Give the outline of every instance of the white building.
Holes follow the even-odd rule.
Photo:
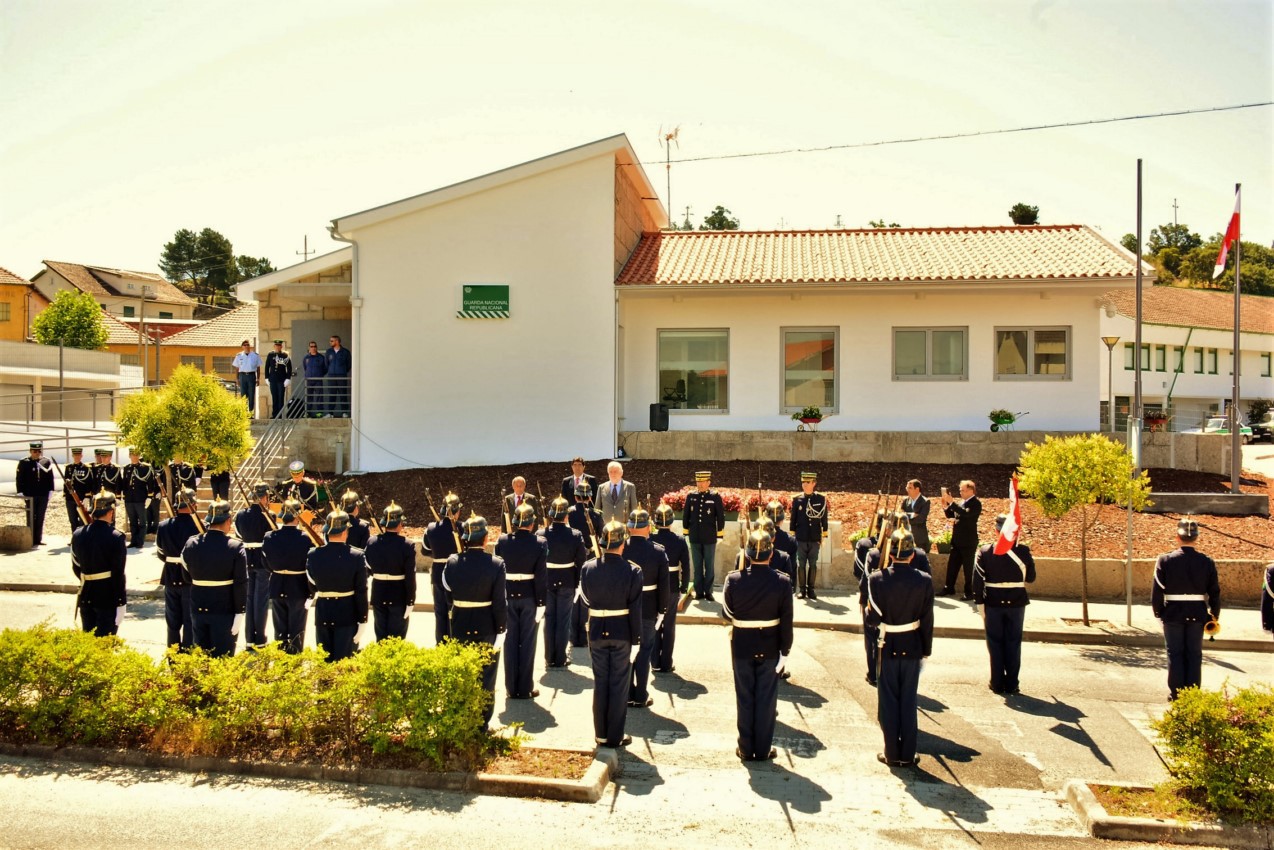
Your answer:
[[[31,278],[31,282],[38,292],[51,302],[61,290],[77,290],[91,294],[105,311],[119,317],[157,319],[191,319],[197,302],[158,274],[46,260],[43,268]]]

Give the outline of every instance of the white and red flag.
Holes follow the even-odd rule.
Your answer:
[[[1005,555],[1016,542],[1021,526],[1021,517],[1018,490],[1018,480],[1016,475],[1011,478],[1009,493],[1009,507],[1006,519],[1000,531],[1000,536],[994,547],[994,555]]]
[[[1220,277],[1225,271],[1226,263],[1231,245],[1240,237],[1240,222],[1241,188],[1236,188],[1236,196],[1235,207],[1222,241],[1213,274],[1213,279]]]

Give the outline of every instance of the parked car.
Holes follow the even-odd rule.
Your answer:
[[[1259,440],[1263,439],[1267,441],[1274,442],[1274,410],[1269,410],[1258,420],[1251,424],[1252,436],[1253,440]]]
[[[1190,429],[1184,433],[1198,433],[1230,435],[1229,417],[1219,416],[1208,418],[1202,428]],[[1246,425],[1240,425],[1240,432],[1242,443],[1252,443],[1253,435],[1253,429]]]

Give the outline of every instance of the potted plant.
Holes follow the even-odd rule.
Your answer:
[[[821,410],[818,406],[810,405],[791,415],[791,419],[805,424],[816,424],[820,422],[823,417]]]
[[[949,528],[932,539],[935,549],[938,554],[949,554],[952,547],[952,532]]]

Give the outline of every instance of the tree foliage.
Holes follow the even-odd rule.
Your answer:
[[[90,350],[99,350],[105,348],[109,335],[103,316],[103,310],[91,294],[77,290],[64,290],[58,292],[51,304],[36,316],[31,324],[36,342],[46,345],[58,345],[60,339],[66,347]]]
[[[1009,210],[1008,214],[1010,218],[1015,225],[1033,225],[1039,223],[1039,210],[1038,206],[1033,206],[1022,203],[1017,203]]]
[[[896,222],[886,223],[883,217],[881,219],[869,221],[869,227],[876,229],[901,228],[900,224]]]
[[[177,230],[172,240],[163,246],[159,266],[168,280],[204,303],[231,306],[237,303],[232,288],[236,283],[275,270],[268,259],[235,254],[232,242],[222,234],[211,228],[205,228],[198,233],[185,228]]]
[[[1233,291],[1234,285],[1234,251],[1232,250],[1225,270],[1219,278],[1213,280],[1212,276],[1221,241],[1221,234],[1184,255],[1179,263],[1179,278],[1197,286]],[[1242,245],[1241,288],[1243,294],[1274,296],[1274,249],[1257,243],[1244,241]]]
[[[1202,245],[1203,241],[1199,234],[1191,232],[1188,226],[1184,224],[1164,224],[1151,230],[1147,245],[1150,255],[1158,256],[1166,248],[1175,248],[1181,255]]]
[[[177,367],[162,389],[126,396],[115,417],[122,443],[136,447],[150,462],[167,464],[177,457],[200,463],[209,469],[228,469],[238,464],[248,455],[252,444],[246,400],[230,395],[214,377],[203,373],[192,366],[184,365]]]
[[[1130,252],[1130,253],[1137,254],[1138,245],[1136,235],[1132,233],[1126,233],[1120,240],[1120,245]]]
[[[1020,490],[1031,495],[1047,517],[1059,518],[1077,508],[1081,514],[1081,590],[1084,624],[1088,625],[1086,536],[1106,504],[1127,505],[1130,499],[1133,509],[1140,510],[1148,503],[1151,490],[1148,473],[1144,470],[1133,479],[1133,458],[1127,447],[1099,433],[1058,438],[1047,436],[1043,444],[1027,443],[1019,459]]]
[[[738,230],[740,223],[738,219],[731,216],[731,211],[719,205],[704,219],[699,229],[703,231],[717,231]]]

